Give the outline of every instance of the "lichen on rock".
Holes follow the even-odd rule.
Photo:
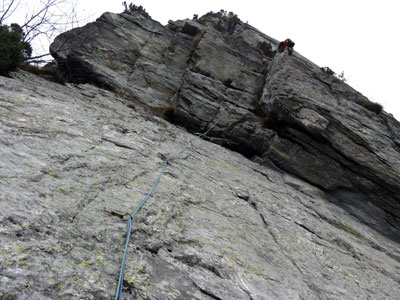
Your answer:
[[[23,71],[13,73],[11,78],[0,78],[0,299],[109,299],[114,297],[125,239],[126,220],[106,213],[105,207],[122,213],[132,212],[149,190],[159,173],[164,157],[178,152],[191,140],[190,147],[170,162],[156,190],[133,220],[122,295],[129,299],[393,299],[400,293],[399,123],[384,111],[378,115],[357,104],[362,95],[343,82],[339,88],[314,64],[296,52],[290,57],[285,53],[272,55],[278,42],[230,15],[208,14],[195,20],[172,21],[166,26],[136,12],[117,14],[106,13],[95,22],[63,34],[54,41],[50,49],[70,82],[65,85],[49,82]],[[192,135],[207,129],[215,120],[221,120],[204,140]]]

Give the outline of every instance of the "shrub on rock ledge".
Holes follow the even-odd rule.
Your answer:
[[[129,13],[138,12],[142,15],[147,18],[150,17],[149,15],[143,7],[142,5],[138,6],[132,3],[129,4],[129,6],[125,0],[122,4],[124,7],[124,12]]]
[[[377,114],[378,114],[383,110],[383,106],[381,104],[374,102],[371,101],[366,98],[360,98],[362,99],[358,99],[355,101],[358,105],[362,106],[367,109]]]
[[[24,34],[22,28],[17,24],[11,24],[11,26],[4,25],[0,25],[0,75],[7,76],[10,71],[14,70],[19,67],[21,63],[30,57],[32,53],[32,49],[29,43],[24,41]]]

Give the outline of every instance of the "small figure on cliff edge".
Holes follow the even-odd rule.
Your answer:
[[[285,48],[287,48],[289,56],[293,54],[293,48],[295,44],[292,40],[288,38],[284,41],[280,42],[278,48],[279,52],[284,52]]]

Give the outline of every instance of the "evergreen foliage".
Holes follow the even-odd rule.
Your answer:
[[[327,67],[321,67],[321,71],[329,75],[335,75],[335,72],[333,70],[326,66]]]
[[[144,16],[145,17],[149,17],[149,15],[143,7],[142,5],[138,6],[132,3],[131,3],[128,5],[126,1],[123,1],[122,4],[124,7],[124,12],[127,13],[138,12]]]
[[[9,26],[0,24],[0,75],[7,76],[10,71],[14,70],[20,66],[22,62],[29,58],[32,53],[32,48],[30,44],[24,40],[25,35],[22,29],[19,25],[14,23]]]

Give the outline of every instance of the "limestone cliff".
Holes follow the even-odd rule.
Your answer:
[[[0,224],[0,297],[7,299],[110,299],[114,296],[124,243],[126,221],[107,214],[104,207],[130,213],[150,189],[162,165],[162,156],[178,152],[192,137],[229,112],[209,134],[208,141],[195,139],[189,148],[170,163],[156,191],[134,219],[124,285],[124,299],[396,299],[400,293],[400,124],[384,111],[378,114],[366,109],[367,99],[299,54],[274,53],[278,42],[235,17],[210,13],[198,19],[171,22],[166,26],[138,13],[105,14],[95,22],[58,36],[50,48],[60,67],[71,83],[64,86],[49,82],[24,72],[14,73],[13,79],[0,77]]]

